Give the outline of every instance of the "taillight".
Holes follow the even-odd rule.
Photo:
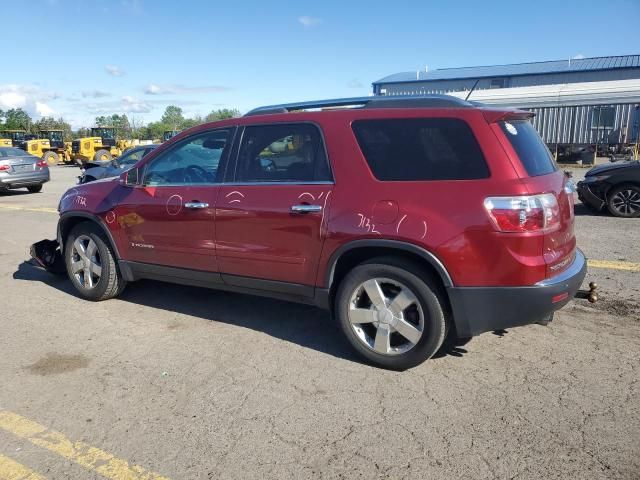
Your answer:
[[[490,197],[485,199],[484,205],[495,227],[502,232],[532,232],[552,230],[558,227],[560,223],[560,214],[557,199],[553,194],[540,194],[540,195],[505,197]]]
[[[39,167],[46,167],[48,165],[47,162],[48,161],[42,160],[38,162],[35,164]]]
[[[10,165],[6,165],[6,164],[4,165],[0,165],[0,171],[7,171],[11,169]]]

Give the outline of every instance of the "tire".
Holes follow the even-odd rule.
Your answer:
[[[114,254],[109,241],[100,227],[92,222],[84,222],[75,226],[68,235],[65,245],[64,255],[67,272],[69,278],[81,297],[93,301],[101,301],[116,297],[122,292],[126,285],[117,267]],[[78,270],[78,263],[84,262],[84,258],[89,258],[90,265],[83,263]],[[85,257],[78,253],[84,248]],[[95,266],[99,266],[100,271],[98,276]],[[92,241],[95,247],[90,246]]]
[[[101,149],[97,151],[96,152],[94,156],[94,161],[108,161],[112,160],[112,156],[110,152],[105,149]]]
[[[623,184],[612,189],[607,195],[607,207],[610,213],[615,216],[625,218],[634,218],[640,216],[640,186],[632,184]]]
[[[335,304],[335,313],[345,336],[357,353],[370,363],[387,369],[404,370],[418,365],[433,356],[441,347],[447,331],[447,303],[438,282],[429,274],[410,261],[393,257],[380,257],[360,264],[347,274],[338,287]],[[368,293],[369,289],[385,295],[385,307],[376,308]],[[378,345],[378,335],[381,330],[381,340]],[[399,304],[393,302],[402,299]],[[402,308],[397,308],[402,305],[409,305]],[[352,321],[359,319],[365,322]]]
[[[46,161],[50,166],[54,166],[58,164],[59,158],[58,154],[56,152],[50,151],[46,151],[48,152],[45,152],[42,158],[42,160]]]
[[[31,186],[27,187],[28,191],[31,193],[38,193],[42,191],[43,187],[43,185],[41,184],[39,185]]]

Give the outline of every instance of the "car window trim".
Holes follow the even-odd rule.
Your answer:
[[[149,166],[159,159],[160,159],[174,151],[190,141],[194,138],[218,131],[230,130],[230,142],[234,141],[237,128],[236,126],[229,126],[225,127],[220,127],[202,131],[194,132],[194,134],[184,138],[168,149],[162,152],[147,162],[142,165],[143,169],[142,176],[143,180],[145,179]],[[148,185],[143,182],[139,185],[143,187],[150,186],[155,188],[166,187],[185,187],[196,186],[200,187],[205,186],[215,186],[223,184],[225,181],[219,181],[195,184],[175,183],[156,185]],[[227,160],[230,156],[231,150],[225,155],[221,156],[216,173],[216,179],[219,178],[219,172],[221,168],[226,169]]]
[[[232,180],[223,182],[228,185],[238,185],[236,186],[248,185],[335,185],[335,178],[333,171],[332,163],[328,153],[327,146],[323,130],[318,122],[307,120],[300,121],[266,122],[253,123],[241,126],[241,131],[237,145],[237,149],[233,152],[234,158],[229,162],[233,161],[233,175]],[[264,182],[241,182],[237,181],[238,172],[237,171],[239,155],[246,129],[249,127],[292,125],[306,125],[313,125],[320,134],[320,139],[325,156],[325,159],[329,168],[331,180],[298,182],[292,181],[286,181],[280,182],[276,181]]]

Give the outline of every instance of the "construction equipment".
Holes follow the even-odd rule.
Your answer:
[[[103,161],[110,160],[121,155],[126,146],[121,142],[117,142],[116,137],[116,130],[112,127],[99,126],[92,128],[90,136],[74,140],[71,145],[71,159],[80,164],[91,161]]]
[[[163,139],[162,142],[165,142],[169,140],[178,134],[181,131],[173,130],[167,130],[169,131],[164,131],[163,135]]]
[[[71,144],[68,142],[65,143],[63,137],[63,130],[57,129],[50,129],[39,131],[39,138],[35,139],[26,140],[21,143],[20,147],[31,154],[39,157],[46,161],[50,165],[56,165],[60,162],[67,163],[71,163]]]
[[[0,146],[12,147],[19,147],[24,140],[27,135],[26,131],[21,129],[16,130],[6,130],[0,131]]]

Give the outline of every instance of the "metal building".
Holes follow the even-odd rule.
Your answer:
[[[536,112],[533,123],[551,150],[560,155],[589,151],[602,155],[629,152],[640,139],[640,55],[627,55],[516,64],[427,70],[394,74],[373,83],[373,95],[415,95],[443,93],[464,98],[473,90],[468,99],[491,105],[512,106]]]

